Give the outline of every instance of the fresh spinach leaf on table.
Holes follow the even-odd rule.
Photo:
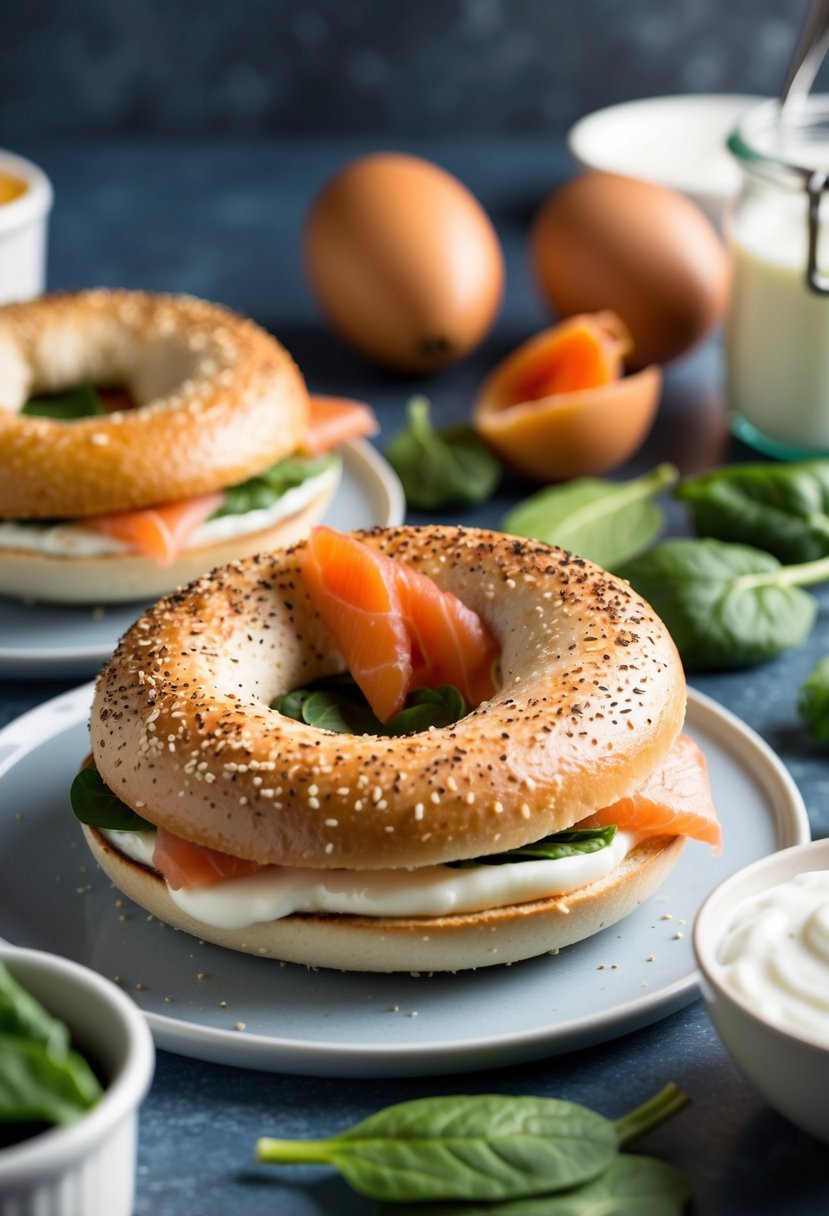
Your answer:
[[[418,510],[431,511],[454,505],[476,505],[491,497],[501,476],[501,464],[470,427],[453,427],[435,431],[430,420],[430,402],[424,397],[414,397],[408,402],[406,427],[393,436],[386,450],[386,456],[400,479],[408,505]]]
[[[797,705],[799,714],[814,738],[823,743],[829,743],[829,655],[820,660],[814,667],[800,688]]]
[[[327,1140],[289,1141],[263,1137],[256,1145],[257,1160],[275,1165],[321,1163],[335,1166],[353,1189],[370,1198],[396,1203],[430,1203],[442,1200],[497,1203],[566,1191],[605,1175],[618,1159],[618,1151],[681,1110],[688,1099],[672,1084],[648,1101],[614,1122],[574,1102],[534,1097],[516,1097],[488,1094],[426,1098],[391,1106]]]
[[[761,463],[729,466],[682,481],[675,491],[675,497],[687,506],[696,532],[702,536],[752,545],[771,553],[784,563],[808,562],[829,554],[829,460],[813,460],[788,464]]]
[[[384,1204],[376,1216],[681,1216],[693,1196],[684,1178],[671,1167],[653,1158],[626,1154],[619,1156],[597,1177],[561,1194],[550,1194],[498,1203],[477,1202],[412,1204]]]
[[[620,567],[617,571],[648,601],[667,626],[688,670],[738,668],[758,663],[800,643],[808,635],[816,616],[816,601],[800,588],[829,579],[829,559],[785,567],[772,555],[747,546],[711,540],[669,539]]]
[[[662,492],[676,483],[679,473],[672,464],[662,464],[639,478],[620,483],[589,477],[578,478],[566,483],[546,487],[511,510],[501,523],[504,532],[540,540],[574,552],[606,568],[613,568],[647,548],[660,534],[664,526],[664,512],[654,500]]]

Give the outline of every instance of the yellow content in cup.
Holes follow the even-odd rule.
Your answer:
[[[10,202],[19,197],[27,191],[27,184],[23,181],[9,174],[0,171],[0,205]]]

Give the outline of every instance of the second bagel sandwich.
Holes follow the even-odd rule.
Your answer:
[[[0,308],[0,594],[28,599],[99,604],[153,598],[232,558],[299,539],[323,512],[340,479],[340,460],[328,447],[374,430],[374,419],[367,407],[329,399],[312,402],[297,366],[278,341],[254,323],[215,304],[185,296],[98,290],[50,296]]]

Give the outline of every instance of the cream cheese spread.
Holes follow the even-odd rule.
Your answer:
[[[829,1048],[829,870],[805,873],[741,902],[731,915],[717,950],[717,959],[723,969],[723,981],[763,1018],[791,1032],[803,1034]]]
[[[56,557],[94,557],[125,554],[131,551],[129,544],[116,538],[98,533],[79,522],[39,523],[34,521],[0,520],[0,548],[27,550]],[[221,541],[267,529],[301,510],[330,484],[336,482],[340,474],[339,462],[320,474],[285,492],[270,507],[239,514],[230,514],[207,520],[195,530],[185,546],[185,550],[198,549]]]
[[[472,912],[566,894],[597,881],[615,868],[634,845],[635,837],[618,831],[610,845],[597,851],[553,860],[536,860],[458,868],[442,865],[418,868],[365,871],[299,868],[273,866],[251,876],[225,881],[203,888],[168,889],[169,895],[179,908],[203,923],[225,930],[239,929],[300,913],[333,913],[380,917],[439,916]],[[104,831],[105,836],[122,854],[151,867],[156,833]]]

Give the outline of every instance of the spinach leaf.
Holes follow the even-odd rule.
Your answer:
[[[446,863],[454,868],[467,868],[472,866],[505,864],[527,860],[556,860],[562,858],[593,853],[609,846],[615,837],[617,829],[614,824],[606,827],[593,829],[572,829],[550,835],[529,845],[520,846],[514,849],[469,860]]]
[[[653,498],[676,482],[679,474],[672,464],[662,464],[643,476],[623,484],[589,477],[578,478],[564,484],[546,487],[514,508],[501,523],[503,531],[540,540],[572,551],[607,568],[613,568],[647,548],[663,530],[664,514]]]
[[[375,716],[368,705],[349,695],[325,690],[307,689],[287,695],[299,698],[300,720],[319,729],[352,734],[379,734],[384,732],[384,726]],[[279,705],[275,703],[274,708],[280,709]]]
[[[24,1124],[29,1122],[66,1123],[74,1121],[100,1097],[101,1088],[89,1065],[71,1046],[67,1028],[23,988],[4,965],[0,963],[0,1123]]]
[[[151,829],[155,826],[141,817],[114,794],[104,782],[95,766],[90,764],[76,775],[70,788],[70,802],[75,817],[82,823],[99,828],[123,831],[143,831]]]
[[[26,991],[13,977],[4,964],[0,963],[0,1035],[21,1037],[40,1044],[45,1047],[49,1055],[56,1057],[64,1056],[69,1051],[69,1034],[65,1025],[50,1015],[39,1002]]]
[[[696,531],[700,535],[728,541],[754,545],[773,554],[784,563],[810,561],[829,554],[829,460],[815,460],[784,465],[767,463],[730,466],[684,481],[676,488],[675,497],[687,505]]]
[[[275,699],[271,704],[272,709],[317,728],[341,733],[398,736],[449,725],[463,717],[466,711],[465,700],[454,686],[443,686],[438,689],[415,689],[407,698],[405,708],[388,723],[383,723],[375,716],[362,692],[350,676],[324,679],[306,688],[294,690]]]
[[[616,1158],[601,1175],[563,1194],[545,1195],[493,1204],[485,1202],[382,1205],[377,1216],[681,1216],[691,1199],[691,1192],[685,1180],[671,1167],[653,1158],[631,1155],[623,1155]]]
[[[43,1043],[2,1033],[0,1037],[0,1122],[40,1122],[64,1124],[74,1122],[97,1101],[101,1093],[100,1085],[85,1060],[76,1052],[70,1050],[63,1056],[54,1056]]]
[[[385,454],[400,479],[409,506],[424,511],[434,511],[450,505],[476,505],[488,499],[495,490],[501,475],[501,464],[471,427],[451,427],[436,433],[430,421],[430,401],[420,395],[409,400],[407,410],[407,426],[392,437]]]
[[[423,688],[413,690],[407,698],[405,708],[385,726],[384,733],[394,735],[406,735],[426,730],[433,726],[437,728],[448,726],[462,718],[466,712],[466,702],[456,686],[444,685],[436,689]]]
[[[391,1106],[332,1138],[310,1142],[260,1138],[255,1149],[258,1160],[274,1164],[325,1163],[336,1167],[354,1190],[371,1198],[397,1203],[450,1200],[498,1202],[565,1191],[604,1174],[614,1161],[621,1146],[671,1117],[688,1099],[671,1084],[659,1094],[621,1119],[612,1122],[579,1104],[555,1099],[495,1095],[447,1096],[422,1099]]]
[[[604,1171],[618,1152],[613,1124],[586,1108],[553,1099],[504,1097],[495,1095],[425,1098],[390,1107],[328,1140],[305,1142],[259,1140],[257,1159],[273,1163],[323,1162],[335,1166],[356,1191],[371,1198],[390,1201],[453,1199],[478,1199],[494,1201],[542,1193],[573,1186]]]
[[[224,491],[224,500],[211,518],[246,513],[255,510],[268,508],[287,492],[335,467],[339,462],[339,457],[332,453],[328,453],[318,458],[308,459],[293,457],[283,459],[261,473]]]
[[[758,663],[800,643],[810,631],[816,615],[815,599],[798,588],[829,579],[829,558],[784,568],[773,556],[751,547],[712,540],[668,540],[622,566],[618,571],[651,605],[666,624],[688,670],[738,668]]]
[[[797,705],[798,711],[813,737],[822,743],[829,743],[829,655],[818,662],[802,685],[799,693]]]
[[[67,421],[90,416],[104,414],[105,410],[99,394],[92,385],[85,384],[59,393],[38,395],[29,399],[20,411],[22,415],[42,417],[60,421]]]

